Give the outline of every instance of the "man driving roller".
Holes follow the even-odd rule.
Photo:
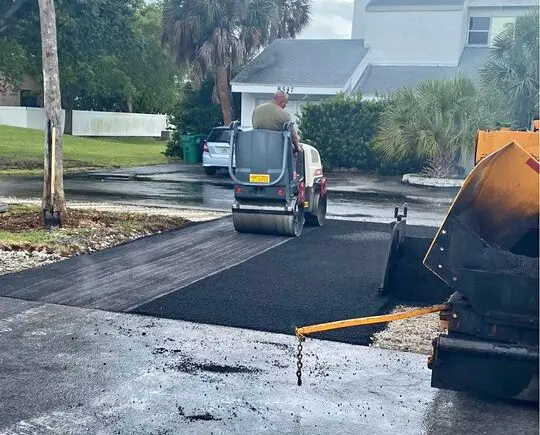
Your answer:
[[[252,125],[254,129],[263,129],[281,131],[284,123],[291,121],[291,116],[285,109],[288,102],[288,96],[284,91],[278,90],[273,96],[272,101],[258,105],[254,110],[252,116]],[[297,131],[293,125],[292,130],[292,142],[296,152],[301,151],[301,148]]]

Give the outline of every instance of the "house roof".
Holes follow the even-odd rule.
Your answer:
[[[460,72],[468,74],[474,78],[478,76],[478,71],[487,58],[489,52],[489,48],[475,48],[469,47],[464,49],[459,63],[457,67],[441,66],[391,66],[369,65],[354,90],[359,91],[364,95],[387,94],[399,89],[407,87],[415,87],[419,82],[424,80],[447,79],[453,77]]]
[[[372,0],[367,4],[366,8],[374,7],[397,6],[462,6],[466,0]]]
[[[281,39],[275,41],[271,44],[232,80],[232,83],[243,84],[272,85],[322,87],[333,87],[340,88],[344,86],[367,53],[363,40],[319,40]]]

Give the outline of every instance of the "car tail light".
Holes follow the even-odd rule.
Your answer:
[[[204,152],[208,152],[209,151],[208,147],[208,143],[206,139],[205,139],[203,143],[203,150]]]
[[[285,191],[284,189],[280,187],[280,188],[277,189],[277,191],[278,195],[284,197],[285,195]]]
[[[236,185],[235,188],[235,193],[237,194],[241,194],[243,191],[242,186],[238,185]]]

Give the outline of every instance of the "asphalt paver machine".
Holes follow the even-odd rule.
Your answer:
[[[327,180],[323,173],[323,168],[319,153],[313,146],[302,144],[303,152],[295,153],[292,143],[292,123],[285,123],[281,131],[275,131],[260,129],[238,130],[238,122],[231,123],[229,172],[234,184],[234,200],[232,211],[234,228],[239,232],[273,234],[297,237],[302,233],[304,225],[322,226],[325,222],[327,203]]]
[[[299,343],[297,376],[301,385],[301,344],[306,334],[348,327],[381,323],[438,312],[446,331],[435,338],[428,365],[432,372],[431,385],[435,388],[468,392],[507,399],[539,402],[539,270],[540,126],[536,119],[529,131],[504,129],[479,131],[476,138],[475,166],[465,180],[434,238],[417,237],[406,232],[407,209],[402,216],[395,211],[396,220],[391,227],[388,256],[380,289],[383,293],[407,293],[410,286],[416,288],[417,294],[434,295],[443,304],[401,313],[338,321],[296,328]]]

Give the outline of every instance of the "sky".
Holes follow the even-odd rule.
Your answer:
[[[354,0],[312,0],[312,16],[310,24],[297,38],[314,39],[349,39],[351,36],[354,2]]]

